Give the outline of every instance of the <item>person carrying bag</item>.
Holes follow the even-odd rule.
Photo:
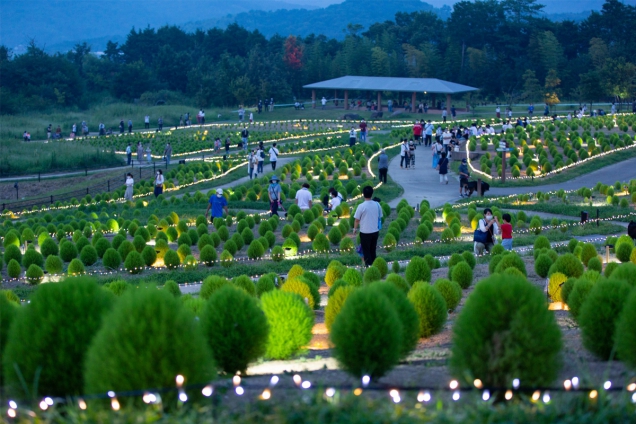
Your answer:
[[[497,241],[495,236],[501,233],[497,217],[493,216],[492,212],[490,208],[486,208],[484,211],[484,218],[479,220],[478,227],[474,233],[474,251],[475,255],[480,256],[484,254],[484,250],[490,253]]]

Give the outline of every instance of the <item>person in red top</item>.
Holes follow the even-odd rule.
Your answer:
[[[510,214],[506,213],[502,215],[503,223],[501,226],[502,242],[502,246],[508,251],[512,250],[512,231],[511,218]]]
[[[359,125],[360,131],[360,136],[361,142],[366,142],[367,138],[367,124],[365,120],[363,119]]]
[[[418,142],[421,146],[422,142],[422,134],[423,128],[421,124],[417,121],[415,121],[415,123],[413,127],[413,134],[415,142]]]

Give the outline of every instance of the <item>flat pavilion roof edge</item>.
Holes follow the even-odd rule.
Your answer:
[[[302,86],[308,89],[323,89],[373,91],[406,92],[420,92],[450,94],[479,90],[477,88],[442,80],[431,78],[412,78],[390,77],[348,76],[341,77]]]

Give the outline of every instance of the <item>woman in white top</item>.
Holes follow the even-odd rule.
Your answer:
[[[164,177],[162,171],[163,170],[158,170],[156,174],[154,185],[154,193],[155,197],[163,193]]]
[[[133,177],[131,173],[128,173],[127,176],[125,184],[126,186],[126,190],[124,196],[125,200],[130,201],[132,201],[133,197],[133,189],[134,181]]]
[[[249,164],[249,168],[248,172],[251,180],[253,177],[254,171],[257,169],[258,165],[258,157],[256,153],[256,149],[254,149],[250,155],[248,157]]]
[[[485,233],[485,238],[484,242],[474,240],[474,253],[479,256],[484,254],[484,251],[490,253],[496,242],[496,238],[495,236],[500,234],[500,229],[497,217],[493,215],[490,208],[486,208],[484,211],[484,218],[479,220],[477,232]]]

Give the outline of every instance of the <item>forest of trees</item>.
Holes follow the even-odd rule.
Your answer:
[[[227,28],[187,33],[176,27],[132,29],[122,45],[110,42],[103,56],[92,54],[90,45],[78,44],[72,52],[49,55],[32,42],[25,54],[14,56],[6,47],[0,46],[0,113],[7,114],[58,107],[85,108],[106,98],[146,101],[188,99],[201,106],[235,106],[242,103],[253,104],[260,98],[274,97],[278,101],[289,101],[295,96],[306,98],[311,94],[302,89],[302,85],[345,75],[358,75],[439,78],[478,87],[477,99],[507,103],[524,101],[556,103],[565,98],[580,102],[616,99],[633,99],[636,95],[636,32],[633,27],[636,20],[636,8],[614,0],[607,0],[600,12],[594,12],[581,23],[570,21],[554,22],[538,16],[542,7],[533,0],[479,0],[457,2],[448,20],[444,22],[430,12],[398,13],[392,21],[374,23],[366,29],[350,24],[342,41],[315,34],[303,38],[276,36],[267,39],[257,30],[250,32],[234,23]]]

